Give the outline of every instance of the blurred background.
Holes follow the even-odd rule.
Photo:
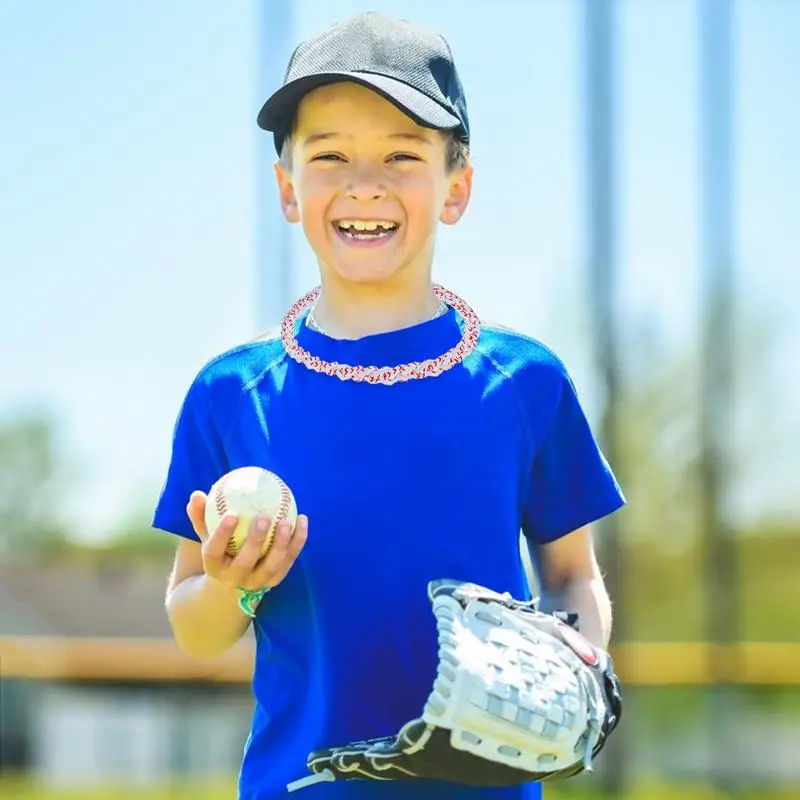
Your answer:
[[[565,359],[630,504],[598,528],[598,543],[616,610],[614,653],[627,693],[626,718],[593,775],[546,788],[547,797],[784,798],[800,796],[800,421],[800,317],[796,309],[800,280],[800,3],[793,0],[376,0],[367,6],[436,27],[451,41],[467,91],[474,134],[475,196],[463,224],[441,233],[435,278],[466,297],[482,315],[538,337]],[[0,796],[21,799],[234,797],[236,774],[250,719],[251,641],[212,663],[185,658],[171,643],[162,603],[175,542],[148,527],[169,457],[173,422],[188,385],[205,360],[277,323],[290,303],[315,284],[315,266],[298,234],[282,224],[272,180],[273,142],[254,125],[259,104],[279,82],[295,42],[326,24],[367,8],[360,0],[56,2],[3,0],[0,8]]]

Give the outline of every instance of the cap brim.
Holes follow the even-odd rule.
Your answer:
[[[279,137],[285,135],[299,103],[306,94],[319,87],[343,81],[352,81],[375,91],[397,107],[421,126],[438,130],[453,130],[462,126],[461,120],[438,103],[414,88],[396,79],[377,74],[360,72],[329,72],[299,78],[283,86],[268,99],[259,112],[257,122],[261,129],[275,133],[277,147]]]

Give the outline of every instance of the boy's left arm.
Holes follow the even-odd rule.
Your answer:
[[[580,631],[592,644],[604,650],[608,649],[612,626],[612,607],[596,557],[593,541],[591,526],[584,526],[554,541],[542,544],[526,539],[528,549],[537,583],[541,610],[547,612],[561,610],[578,614]]]

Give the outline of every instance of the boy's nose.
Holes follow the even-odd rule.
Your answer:
[[[348,186],[346,194],[350,198],[361,202],[365,202],[380,199],[384,197],[386,193],[385,188],[378,184],[373,183],[367,184],[361,182],[357,184],[355,183]]]
[[[351,179],[346,188],[346,193],[349,198],[362,202],[367,202],[383,198],[386,194],[386,188],[376,174],[371,170],[359,170]]]

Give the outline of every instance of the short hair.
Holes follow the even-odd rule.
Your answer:
[[[470,146],[453,131],[441,131],[445,138],[446,152],[446,168],[449,172],[467,167],[470,160]],[[282,164],[287,167],[291,166],[290,150],[292,135],[294,131],[293,123],[283,138],[279,157]]]
[[[462,139],[453,131],[446,131],[446,166],[449,172],[456,169],[462,169],[468,166],[470,161],[470,147],[468,143]]]

